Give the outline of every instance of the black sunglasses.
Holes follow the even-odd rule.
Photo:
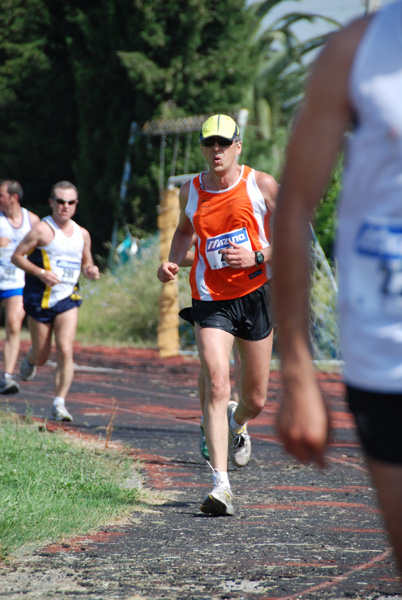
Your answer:
[[[60,205],[67,205],[71,206],[75,204],[76,204],[77,200],[66,200],[59,198],[55,198],[52,200],[54,200]]]
[[[233,144],[233,140],[229,140],[225,138],[217,136],[213,136],[205,139],[201,141],[201,145],[205,147],[211,147],[215,145],[217,142],[219,146],[223,147],[227,147]]]

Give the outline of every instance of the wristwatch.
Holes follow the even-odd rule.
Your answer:
[[[255,259],[256,267],[264,262],[264,256],[262,252],[260,251],[255,251]]]

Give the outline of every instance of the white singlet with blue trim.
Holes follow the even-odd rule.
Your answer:
[[[339,209],[339,232],[337,242],[337,253],[340,277],[340,293],[339,304],[345,380],[350,385],[375,392],[402,393],[402,1],[386,7],[374,16],[361,42],[354,61],[350,81],[350,94],[357,116],[357,127],[349,143],[343,194]]]
[[[29,212],[26,208],[21,208],[23,217],[21,226],[15,229],[4,213],[0,211],[0,237],[10,240],[6,246],[0,246],[0,290],[13,290],[23,288],[25,283],[25,272],[12,264],[11,257],[14,251],[19,244],[32,227],[29,216]]]
[[[37,247],[41,254],[44,269],[50,270],[58,276],[61,282],[51,287],[46,285],[42,300],[41,308],[51,308],[60,301],[72,295],[80,275],[83,250],[84,246],[84,240],[80,226],[73,221],[73,234],[69,237],[65,235],[50,216],[43,219],[54,231],[54,238],[47,246]]]

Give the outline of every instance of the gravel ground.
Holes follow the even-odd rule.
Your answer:
[[[0,597],[8,600],[62,598],[112,600],[209,600],[238,599],[257,600],[329,599],[402,600],[402,590],[350,417],[343,404],[341,381],[336,374],[321,374],[321,386],[330,404],[334,428],[326,471],[299,465],[284,455],[274,428],[275,413],[280,396],[280,380],[277,372],[272,373],[268,402],[263,412],[249,427],[253,448],[251,461],[245,469],[228,468],[236,505],[234,517],[212,518],[201,513],[198,506],[210,488],[210,470],[199,453],[199,408],[196,393],[198,361],[184,357],[160,359],[156,351],[112,348],[85,348],[77,345],[75,356],[77,365],[75,379],[68,400],[68,407],[74,416],[73,430],[80,434],[103,435],[116,405],[113,440],[130,445],[132,458],[140,461],[141,483],[146,501],[124,522],[105,526],[91,535],[73,538],[38,549],[27,548],[14,557],[10,565],[0,566]],[[7,398],[9,407],[25,415],[27,401],[34,417],[46,418],[50,410],[53,366],[51,362],[39,370],[34,382],[22,385],[21,394]]]

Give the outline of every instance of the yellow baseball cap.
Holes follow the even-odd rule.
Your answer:
[[[210,137],[221,137],[231,141],[241,134],[238,126],[234,120],[230,116],[222,114],[218,114],[210,117],[203,123],[200,134],[200,142]]]

